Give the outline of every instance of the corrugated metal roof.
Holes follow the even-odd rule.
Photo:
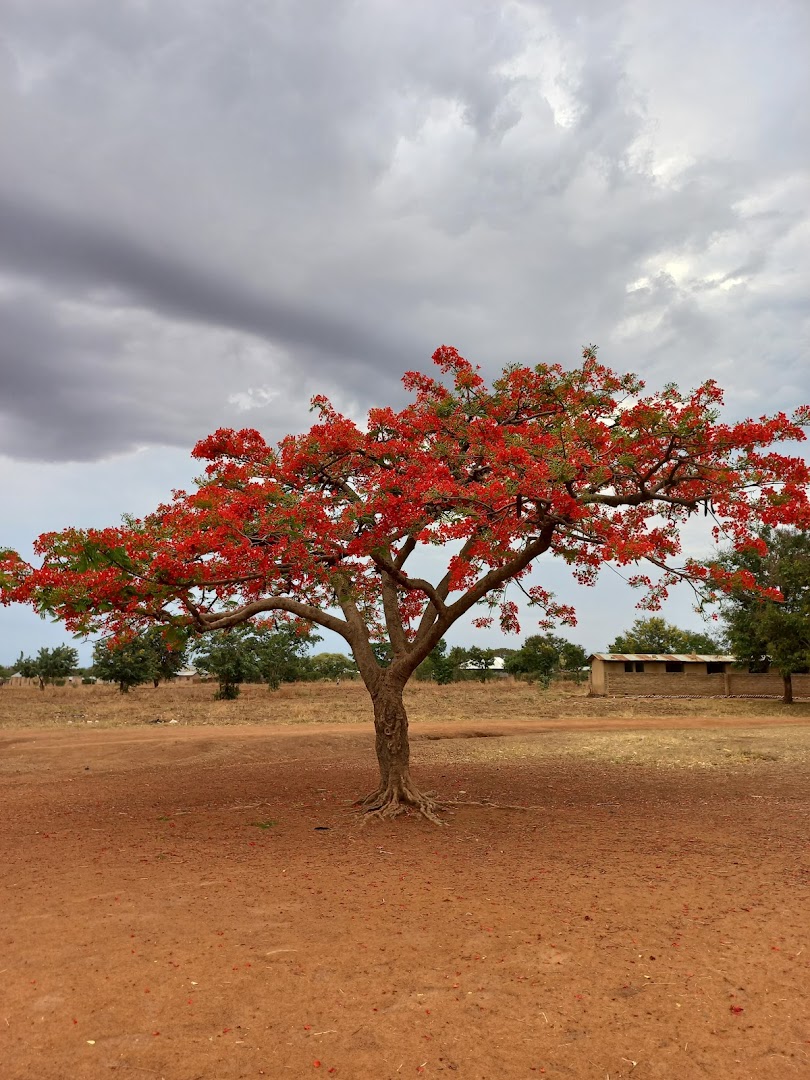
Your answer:
[[[732,663],[736,661],[735,656],[725,655],[685,654],[627,654],[605,653],[603,654],[591,654],[590,660],[596,659],[606,661],[624,662],[628,661],[647,662],[723,662]]]

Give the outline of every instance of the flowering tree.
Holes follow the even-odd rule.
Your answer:
[[[581,582],[592,584],[602,563],[653,565],[631,577],[654,609],[677,580],[705,581],[709,571],[690,560],[675,568],[681,523],[704,507],[737,546],[744,547],[758,523],[809,525],[808,469],[802,459],[772,452],[772,442],[801,439],[810,411],[725,425],[717,420],[722,393],[712,381],[684,396],[673,387],[649,396],[634,376],[618,376],[598,362],[593,348],[585,349],[582,366],[568,372],[559,366],[508,367],[488,389],[476,369],[451,348],[442,346],[432,357],[445,378],[408,372],[403,381],[413,400],[401,410],[373,408],[364,427],[341,415],[321,396],[312,401],[319,420],[309,431],[270,447],[256,430],[220,430],[197,445],[193,455],[208,463],[195,491],[179,492],[145,519],[127,519],[120,527],[45,534],[35,545],[42,564],[35,567],[8,551],[0,563],[3,596],[63,619],[72,631],[121,633],[155,622],[209,631],[235,626],[265,614],[328,628],[346,639],[372,700],[381,782],[362,802],[367,813],[388,818],[412,806],[434,820],[438,806],[411,781],[403,690],[410,676],[457,620],[478,604],[485,604],[484,623],[498,611],[503,631],[518,631],[517,606],[506,590],[514,582],[541,611],[541,625],[574,621],[573,611],[525,580],[534,561],[545,554],[563,559]],[[451,551],[442,577],[430,582],[409,569],[428,545]],[[716,569],[713,585],[723,584],[724,570]]]

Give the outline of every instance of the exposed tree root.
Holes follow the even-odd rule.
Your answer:
[[[400,781],[390,783],[384,787],[380,787],[358,803],[362,814],[362,826],[372,820],[390,820],[402,814],[417,813],[440,827],[447,824],[437,816],[444,806],[429,792],[420,792],[409,783]]]

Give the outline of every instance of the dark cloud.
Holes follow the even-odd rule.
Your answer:
[[[288,298],[281,300],[221,274],[214,260],[210,266],[195,266],[170,251],[160,251],[160,237],[153,238],[151,246],[120,229],[116,231],[88,220],[73,219],[0,196],[0,267],[65,290],[67,296],[83,290],[107,290],[111,301],[146,307],[165,316],[236,329],[310,351],[324,352],[336,361],[352,360],[382,347],[384,340],[344,317],[329,314],[323,303],[319,312],[300,299]]]
[[[146,445],[186,445],[219,423],[251,423],[275,435],[305,423],[308,396],[325,389],[350,411],[396,396],[403,369],[424,366],[435,345],[451,342],[491,370],[508,361],[575,360],[580,343],[598,340],[607,362],[660,381],[729,377],[734,407],[789,407],[810,394],[801,345],[808,323],[808,131],[807,8],[798,0],[779,5],[681,2],[604,4],[462,2],[258,4],[217,1],[110,4],[104,0],[0,0],[0,108],[5,161],[0,187],[0,453],[36,460],[88,460]]]

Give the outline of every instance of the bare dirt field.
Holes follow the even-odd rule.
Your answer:
[[[108,689],[0,690],[0,911],[0,1077],[6,1080],[59,1080],[112,1077],[200,1080],[333,1076],[347,1080],[393,1080],[414,1075],[496,1080],[516,1078],[777,1078],[810,1076],[810,709],[767,702],[604,701],[503,683],[412,690],[414,775],[448,799],[447,829],[415,817],[361,827],[350,803],[375,784],[375,765],[366,702],[357,686],[249,688],[237,703],[213,702],[209,686],[145,688],[124,699]]]

